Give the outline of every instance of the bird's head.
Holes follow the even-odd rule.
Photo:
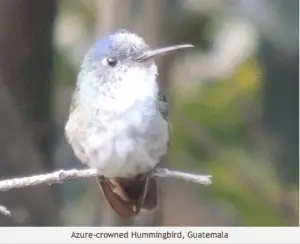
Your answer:
[[[98,84],[102,84],[114,82],[122,82],[126,77],[130,77],[137,72],[142,73],[146,76],[156,76],[156,67],[154,62],[154,58],[173,51],[185,48],[193,47],[194,46],[189,44],[183,45],[173,46],[165,48],[150,50],[149,46],[145,43],[144,39],[133,33],[122,29],[99,40],[90,50],[86,56],[82,65],[82,70],[84,74],[92,73],[95,78],[97,77]]]

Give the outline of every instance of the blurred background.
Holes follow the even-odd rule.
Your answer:
[[[152,48],[183,43],[193,43],[197,48],[160,58],[157,63],[160,71],[159,77],[171,103],[170,119],[173,125],[172,145],[166,159],[163,163],[166,167],[213,175],[213,185],[205,186],[176,180],[160,179],[160,207],[154,212],[140,215],[136,220],[124,221],[118,218],[106,204],[94,179],[77,180],[60,185],[31,187],[0,193],[0,204],[9,208],[13,212],[14,218],[0,217],[0,225],[43,226],[117,226],[123,225],[192,226],[299,226],[298,98],[299,94],[298,59],[298,0],[184,0],[139,1],[135,0],[110,1],[92,0],[39,0],[0,0],[0,177],[6,178],[36,174],[60,169],[83,168],[74,156],[64,137],[64,126],[67,119],[71,97],[81,63],[86,52],[101,37],[120,28],[125,28],[142,36]]]

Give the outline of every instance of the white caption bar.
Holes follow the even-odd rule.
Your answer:
[[[0,227],[0,243],[61,243],[116,243],[232,243],[300,243],[300,228],[298,227],[219,227],[143,227]]]

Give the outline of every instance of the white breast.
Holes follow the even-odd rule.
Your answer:
[[[82,123],[80,131],[82,131],[80,141],[78,135],[78,126],[68,133],[71,141],[72,140],[77,142],[72,144],[80,147],[83,157],[89,166],[98,169],[100,173],[108,177],[131,177],[150,170],[158,163],[167,150],[168,134],[168,125],[159,112],[156,103],[158,89],[154,74],[149,76],[144,70],[136,70],[132,69],[126,73],[122,82],[112,89],[110,95],[101,95],[91,101],[94,106],[82,107],[80,108],[86,116],[81,116]],[[86,103],[89,99],[88,97],[84,97]],[[70,115],[69,123],[72,120]],[[83,140],[82,134],[85,135]]]

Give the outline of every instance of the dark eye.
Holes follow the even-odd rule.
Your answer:
[[[117,63],[117,59],[109,57],[108,59],[107,57],[107,64],[111,67],[115,67]]]

